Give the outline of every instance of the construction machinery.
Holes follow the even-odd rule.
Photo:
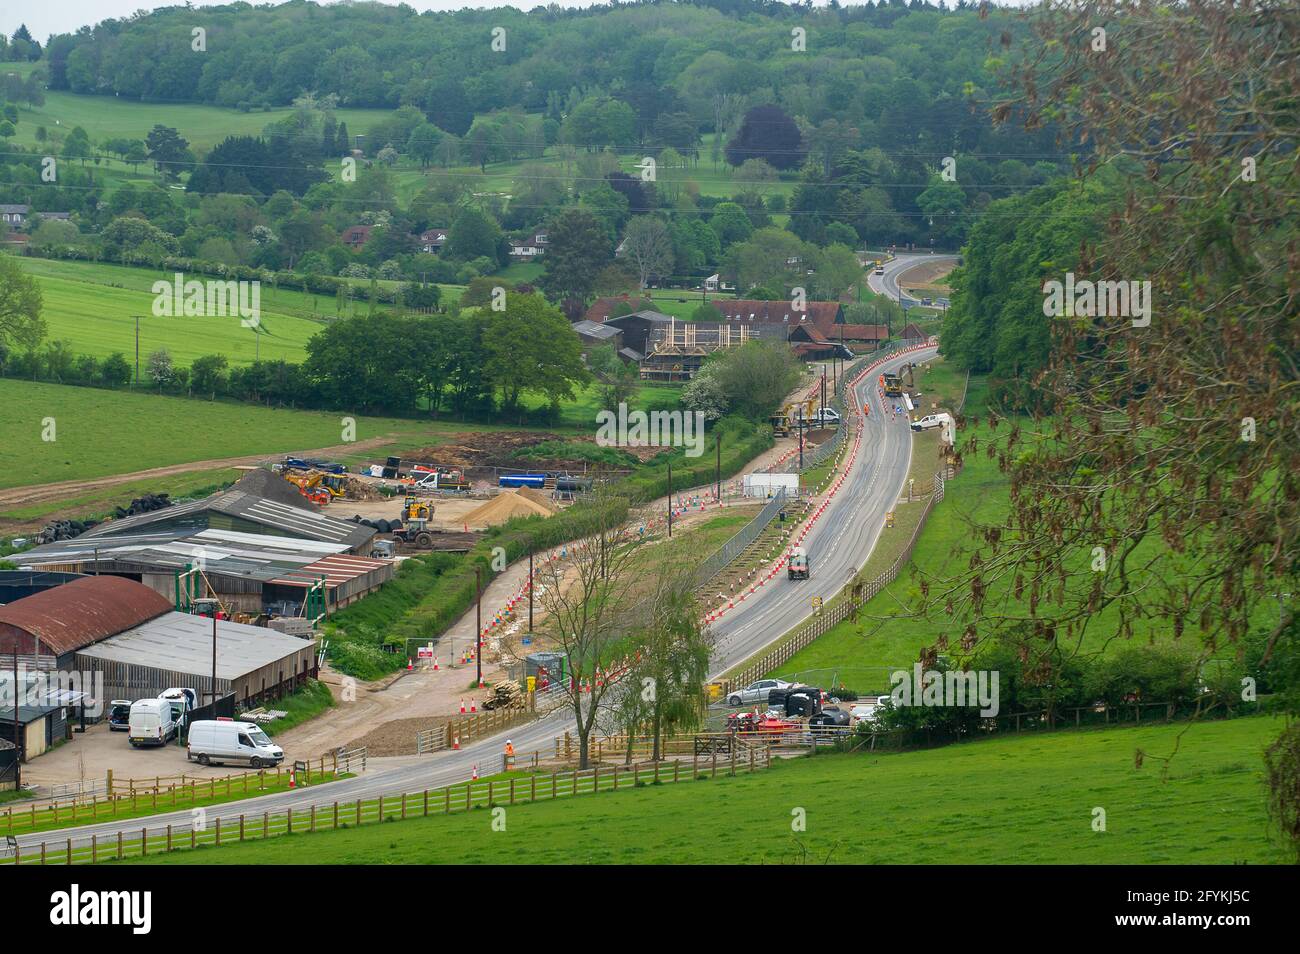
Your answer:
[[[431,528],[427,518],[409,518],[404,525],[391,530],[395,539],[407,545],[413,545],[423,549],[431,549],[433,544],[433,534],[441,531]]]
[[[313,502],[321,505],[328,504],[335,496],[334,492],[327,486],[322,485],[325,474],[319,471],[300,472],[296,470],[285,470],[280,473],[285,480],[296,486],[302,495]]]
[[[880,386],[886,396],[894,397],[898,397],[902,395],[903,391],[902,379],[898,374],[890,372],[886,372],[880,376]]]
[[[423,520],[427,521],[432,518],[435,508],[433,504],[419,500],[414,494],[408,494],[405,499],[403,512],[405,520],[409,521],[416,520]]]
[[[804,427],[811,427],[818,418],[817,409],[817,399],[810,398],[801,401],[791,402],[784,405],[778,413],[772,416],[769,420],[775,436],[788,436],[798,429],[802,420]]]

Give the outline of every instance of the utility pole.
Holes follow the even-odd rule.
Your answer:
[[[217,650],[218,620],[217,611],[214,607],[212,621],[213,625],[212,632],[212,659],[211,682],[211,691],[213,706],[213,715],[216,716],[216,709],[215,705],[217,698]]]
[[[672,498],[672,472],[671,461],[669,461],[667,467],[668,499],[667,534],[670,539],[672,535],[672,521],[673,517]]]
[[[529,557],[529,568],[528,601],[529,617],[528,630],[531,634],[534,630],[533,620],[534,614],[534,602],[533,595],[534,587],[533,554],[530,550]]]
[[[716,452],[715,465],[715,495],[719,504],[721,504],[720,481],[720,456],[721,434],[719,433],[715,435],[715,448]]]
[[[821,402],[819,410],[819,422],[824,428],[825,424],[824,416],[821,409],[826,408],[826,371],[823,365],[821,380]]]
[[[482,684],[482,675],[481,652],[482,648],[481,603],[482,596],[481,567],[476,565],[475,569],[476,577],[476,633],[475,637],[476,643],[475,651],[476,669],[476,687],[481,688]]]
[[[803,470],[804,432],[804,418],[801,406],[798,423],[799,435],[799,469]]]
[[[15,633],[13,655],[13,740],[15,748],[15,792],[21,792],[21,768],[24,752],[23,740],[20,734],[19,703],[19,668],[17,638]]]

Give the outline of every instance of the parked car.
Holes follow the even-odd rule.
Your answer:
[[[146,745],[164,745],[175,737],[179,727],[174,715],[172,704],[169,700],[155,698],[138,700],[132,703],[129,713],[129,732],[128,741],[134,747]]]
[[[198,720],[191,725],[187,742],[187,759],[205,765],[233,762],[245,764],[254,769],[280,764],[284,757],[283,750],[272,742],[262,729],[254,723],[222,720]]]
[[[915,431],[921,431],[941,427],[944,423],[943,419],[948,415],[936,414],[931,414],[923,417],[911,423],[911,429]]]
[[[791,683],[777,679],[764,679],[757,681],[742,689],[735,691],[728,695],[727,700],[728,705],[735,707],[756,703],[767,703],[770,693],[772,689],[785,689],[790,687]]]
[[[131,700],[116,699],[110,702],[108,718],[108,722],[110,731],[129,731],[130,723],[130,712],[132,704]]]
[[[876,704],[859,704],[851,707],[850,711],[850,715],[855,723],[860,722],[874,723],[877,719],[877,714],[880,707]]]

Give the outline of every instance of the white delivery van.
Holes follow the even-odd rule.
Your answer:
[[[153,698],[138,700],[131,705],[128,720],[128,740],[132,746],[153,745],[164,745],[175,736],[178,728],[171,702],[164,699]]]
[[[203,764],[245,763],[254,768],[278,765],[284,758],[283,750],[272,741],[256,723],[219,720],[200,720],[192,723],[189,730],[187,758]]]

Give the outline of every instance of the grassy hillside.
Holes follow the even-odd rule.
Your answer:
[[[46,91],[46,103],[40,108],[21,107],[15,141],[30,146],[37,145],[35,129],[43,125],[49,130],[83,127],[94,141],[117,137],[143,139],[156,123],[173,127],[196,148],[207,151],[230,135],[258,135],[270,123],[284,118],[294,112],[289,108],[247,112],[213,106],[188,103],[148,103],[108,96],[94,96],[58,91]],[[387,110],[341,108],[335,114],[339,121],[346,122],[352,134],[363,134],[379,119],[387,115]]]
[[[904,754],[823,756],[786,763],[753,775],[665,785],[507,808],[507,832],[493,832],[486,810],[269,841],[148,857],[147,863],[259,864],[798,863],[806,847],[808,863],[1069,864],[1283,863],[1287,858],[1267,833],[1259,766],[1261,750],[1280,724],[1263,716],[1208,724],[1059,732],[1050,735],[1009,737]],[[1164,756],[1186,728],[1165,779],[1156,760],[1135,769],[1134,749]],[[791,832],[794,808],[807,811],[807,832]],[[1106,832],[1092,830],[1094,808],[1106,811]]]
[[[266,285],[262,286],[260,335],[242,326],[238,317],[154,317],[152,283],[174,280],[174,274],[116,265],[20,258],[21,267],[39,280],[50,340],[70,340],[75,353],[104,357],[118,350],[133,360],[135,349],[135,316],[140,316],[140,346],[141,365],[151,352],[165,347],[177,365],[185,366],[204,354],[223,353],[233,365],[251,364],[256,357],[300,362],[306,358],[305,342],[323,326],[307,316],[333,312],[334,298],[320,298],[294,291],[277,291]]]

